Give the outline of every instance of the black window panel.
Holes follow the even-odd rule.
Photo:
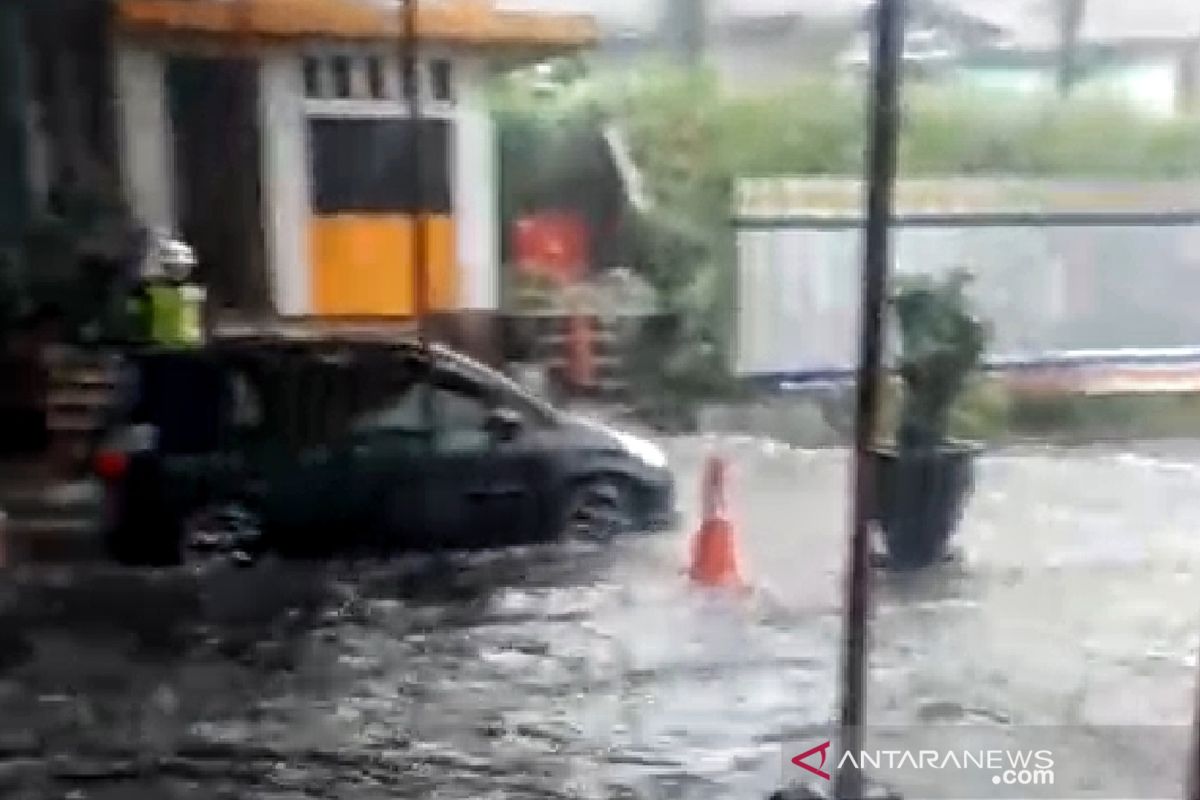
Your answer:
[[[383,66],[381,60],[378,56],[370,56],[367,60],[367,72],[368,84],[370,96],[374,99],[384,99],[387,93],[384,78]]]
[[[340,99],[347,99],[351,97],[353,92],[351,59],[347,56],[339,55],[332,58],[333,88],[334,96]]]
[[[305,91],[308,97],[317,98],[322,97],[321,79],[322,63],[318,58],[309,56],[305,58],[303,63]]]
[[[431,95],[436,102],[454,102],[453,70],[451,62],[446,60],[434,60],[430,64]]]
[[[451,213],[450,168],[450,123],[444,120],[423,120],[419,123],[403,118],[371,119],[357,118],[313,119],[310,123],[314,211],[320,214],[359,212],[402,212]],[[420,183],[414,177],[417,172],[413,151],[413,132],[419,124],[421,132],[419,144]]]

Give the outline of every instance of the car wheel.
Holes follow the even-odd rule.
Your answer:
[[[235,503],[205,505],[187,518],[184,527],[183,551],[185,562],[199,565],[219,558],[240,565],[250,565],[261,551],[262,537],[261,523],[258,516],[241,504]]]
[[[635,527],[629,493],[626,487],[618,481],[610,479],[599,479],[582,483],[571,492],[565,510],[565,521],[563,527],[563,537],[571,540],[606,541],[615,536],[632,531]]]
[[[164,509],[153,499],[144,500],[133,513],[109,524],[105,537],[105,545],[110,556],[122,565],[134,567],[150,566],[161,567],[178,565],[183,559],[183,537],[184,521]]]

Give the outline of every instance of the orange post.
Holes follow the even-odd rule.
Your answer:
[[[726,498],[727,465],[724,459],[715,456],[709,458],[705,468],[702,486],[702,495],[704,514],[700,528],[693,539],[690,577],[695,584],[710,587],[740,587],[744,586],[740,573],[736,542],[736,531],[728,516]]]
[[[568,356],[569,372],[573,385],[578,389],[589,389],[595,384],[594,337],[590,318],[577,312],[569,319]]]

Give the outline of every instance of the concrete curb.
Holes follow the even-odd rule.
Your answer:
[[[4,520],[0,533],[0,567],[12,567],[29,563],[67,564],[94,560],[103,556],[99,522],[102,499],[96,487],[84,482],[44,482],[39,484],[23,480],[0,484],[0,503],[3,507]]]
[[[94,561],[103,558],[104,552],[97,527],[91,521],[82,519],[15,519],[9,518],[0,528],[0,567],[12,567],[30,563],[57,564],[80,563]]]

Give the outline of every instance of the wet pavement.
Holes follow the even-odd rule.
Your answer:
[[[780,742],[802,727],[829,722],[835,710],[847,466],[844,452],[797,450],[749,438],[671,442],[688,521],[677,534],[632,538],[607,546],[568,545],[387,563],[283,564],[135,573],[109,568],[23,571],[0,587],[0,796],[96,798],[250,797],[625,798],[760,798],[780,783]],[[1200,444],[1170,443],[1129,449],[1005,450],[984,457],[956,560],[919,576],[881,576],[877,592],[868,719],[883,724],[1063,725],[1065,747],[1085,747],[1083,730],[1102,725],[1188,725],[1200,634]],[[700,465],[714,447],[732,459],[733,505],[753,594],[735,597],[693,590],[682,575]],[[1179,753],[1164,752],[1135,766],[1182,773]]]

